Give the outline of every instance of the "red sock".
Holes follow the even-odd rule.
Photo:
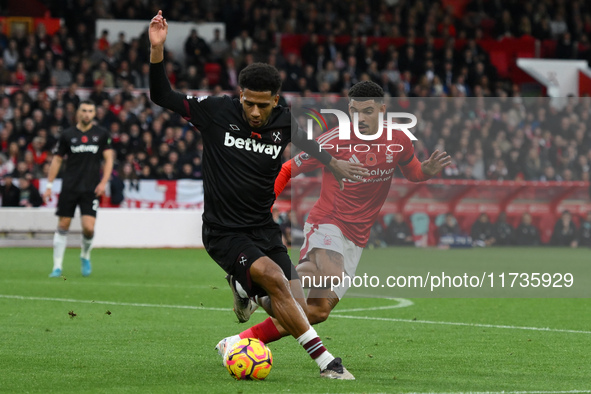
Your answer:
[[[270,317],[261,322],[246,330],[239,334],[240,339],[249,338],[256,338],[267,344],[282,338],[282,336],[277,329],[271,318]]]

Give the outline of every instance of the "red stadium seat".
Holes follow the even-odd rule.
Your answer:
[[[220,64],[216,63],[206,63],[204,68],[205,74],[209,82],[209,85],[212,87],[218,84],[220,80],[221,74],[221,68]]]

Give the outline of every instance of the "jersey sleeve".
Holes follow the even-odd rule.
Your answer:
[[[329,153],[322,149],[316,140],[307,138],[307,134],[299,125],[296,119],[292,115],[291,141],[293,144],[319,161],[324,165],[326,165],[331,161],[332,157]]]
[[[294,177],[302,173],[305,173],[313,171],[323,166],[323,164],[319,161],[308,154],[304,152],[302,152],[295,156],[291,161],[292,170],[291,171],[292,176]]]
[[[101,147],[102,152],[106,151],[107,150],[113,149],[112,143],[112,139],[110,134],[105,128],[105,131],[103,139],[103,143]]]
[[[403,150],[402,150],[400,159],[398,162],[399,166],[403,167],[411,162],[415,156],[414,155],[414,147],[411,140],[406,135],[401,142],[402,147],[403,145]]]
[[[209,124],[214,114],[220,109],[223,98],[206,96],[197,98],[192,96],[187,96],[179,92],[172,90],[170,83],[166,75],[163,61],[159,63],[150,63],[150,72],[149,76],[150,84],[150,98],[156,104],[179,114],[200,130]]]
[[[150,97],[153,102],[158,105],[178,113],[185,118],[188,119],[190,115],[188,105],[183,94],[172,90],[170,83],[166,75],[164,65],[164,61],[157,63],[150,63],[149,77],[150,93]]]
[[[415,182],[419,182],[427,180],[431,178],[422,171],[421,162],[413,155],[409,164],[404,165],[400,165],[401,170],[405,178],[410,181]]]
[[[55,156],[56,155],[63,157],[68,153],[69,149],[69,142],[66,137],[64,132],[62,132],[52,152]]]
[[[210,124],[216,112],[224,107],[224,101],[228,101],[227,105],[231,105],[231,99],[227,96],[220,97],[208,96],[196,97],[186,96],[185,99],[189,109],[189,119],[194,126],[201,131],[208,125]]]
[[[279,196],[291,178],[291,174],[292,166],[291,160],[285,162],[282,167],[275,181],[274,187],[275,197]]]

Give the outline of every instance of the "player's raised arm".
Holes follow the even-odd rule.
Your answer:
[[[164,63],[164,45],[168,31],[168,25],[165,18],[162,16],[162,12],[160,9],[158,13],[151,21],[149,27],[150,53],[150,73],[149,77],[150,87],[150,97],[153,102],[163,107],[178,113],[185,117],[189,117],[188,108],[185,103],[185,96],[178,92],[173,91],[165,72]]]

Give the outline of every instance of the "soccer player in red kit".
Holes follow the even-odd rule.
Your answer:
[[[330,276],[342,277],[343,273],[353,279],[364,246],[368,243],[371,228],[376,220],[388,194],[395,169],[399,166],[406,179],[413,182],[425,181],[436,175],[452,161],[448,153],[435,151],[427,160],[420,162],[415,156],[411,139],[402,131],[394,129],[389,140],[385,124],[380,125],[380,113],[385,115],[384,92],[380,86],[370,81],[356,83],[349,91],[349,110],[351,117],[358,116],[359,132],[364,135],[374,135],[382,128],[382,135],[371,141],[364,140],[352,133],[349,140],[339,139],[339,129],[335,128],[321,135],[317,140],[320,146],[336,158],[362,164],[371,172],[358,183],[347,183],[344,190],[340,192],[338,181],[323,169],[321,195],[309,214],[304,227],[305,240],[300,253],[300,262],[296,269],[302,279],[302,283],[320,283],[309,279]],[[341,285],[333,290],[325,288],[311,288],[307,300],[307,316],[312,325],[325,321],[349,287]],[[304,152],[284,164],[275,184],[275,194],[279,194],[291,177],[323,167],[321,163]],[[288,334],[275,319],[269,318],[237,335],[223,339],[233,341],[247,337],[257,338],[266,343],[277,340]],[[263,299],[258,302],[266,308],[266,303]]]

